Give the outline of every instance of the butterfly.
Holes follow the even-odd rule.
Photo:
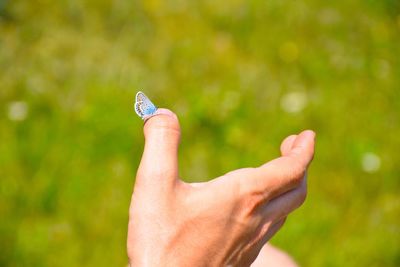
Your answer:
[[[136,114],[141,118],[145,120],[149,118],[154,115],[157,110],[157,108],[143,92],[139,91],[136,95],[135,110]]]

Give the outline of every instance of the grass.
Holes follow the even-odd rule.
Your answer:
[[[272,242],[288,251],[304,266],[400,266],[400,260],[400,157],[398,151],[400,144],[400,6],[396,0],[376,1],[248,1],[234,0],[229,5],[222,1],[20,1],[0,0],[0,266],[124,266],[127,262],[125,250],[127,214],[135,173],[143,149],[142,123],[132,111],[135,92],[142,89],[157,105],[173,109],[180,118],[183,134],[180,156],[180,173],[185,181],[206,181],[238,167],[258,165],[277,156],[280,142],[286,136],[306,128],[314,129],[318,133],[316,157],[309,174],[309,196],[304,206],[293,214]]]

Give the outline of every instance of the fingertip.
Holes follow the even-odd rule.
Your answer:
[[[289,154],[291,154],[299,158],[303,161],[304,161],[305,165],[309,165],[312,160],[314,155],[314,151],[315,137],[316,135],[314,131],[310,130],[305,130],[299,134],[294,142],[291,150]]]
[[[163,108],[159,108],[154,115],[145,120],[144,129],[145,137],[156,134],[159,135],[163,135],[167,132],[171,132],[175,135],[180,133],[180,127],[178,118],[175,113],[168,109]]]
[[[164,108],[159,108],[155,113],[155,115],[165,115],[170,116],[176,118],[177,118],[177,115],[172,111],[168,109]]]
[[[294,141],[292,148],[293,149],[297,147],[302,147],[304,148],[310,145],[313,145],[315,138],[315,132],[311,130],[305,130],[300,133]]]
[[[315,140],[316,134],[313,130],[304,130],[301,134],[306,136],[306,137],[310,139]]]
[[[291,135],[287,137],[282,141],[280,148],[281,154],[284,156],[288,154],[292,148],[293,144],[297,137],[297,135]]]
[[[172,118],[177,119],[177,115],[172,111],[168,109],[162,108],[158,108],[154,114],[148,117],[144,120],[144,124],[154,118],[161,115],[164,116],[164,115],[169,117]]]

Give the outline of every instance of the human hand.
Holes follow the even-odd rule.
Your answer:
[[[312,160],[314,152],[314,131],[305,131],[300,134],[287,137],[280,146],[282,156],[255,168],[238,169],[208,182],[191,184],[180,181],[178,173],[178,148],[180,137],[180,126],[175,114],[165,109],[158,109],[157,115],[148,119],[144,126],[145,144],[143,155],[137,173],[135,186],[130,208],[127,245],[128,255],[131,266],[249,266],[256,258],[263,245],[278,231],[283,224],[287,215],[302,204],[306,196],[306,170]]]

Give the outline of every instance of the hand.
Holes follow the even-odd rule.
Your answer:
[[[178,148],[180,137],[180,126],[175,114],[165,109],[159,109],[156,116],[149,119],[144,125],[145,143],[144,152],[137,173],[135,186],[130,207],[127,246],[129,260],[132,267],[143,266],[249,266],[256,258],[263,245],[278,231],[283,224],[287,215],[302,204],[306,196],[306,170],[313,157],[314,149],[314,131],[305,131],[300,134],[287,137],[281,145],[282,156],[255,168],[238,169],[208,182],[191,184],[180,181],[178,173]]]

